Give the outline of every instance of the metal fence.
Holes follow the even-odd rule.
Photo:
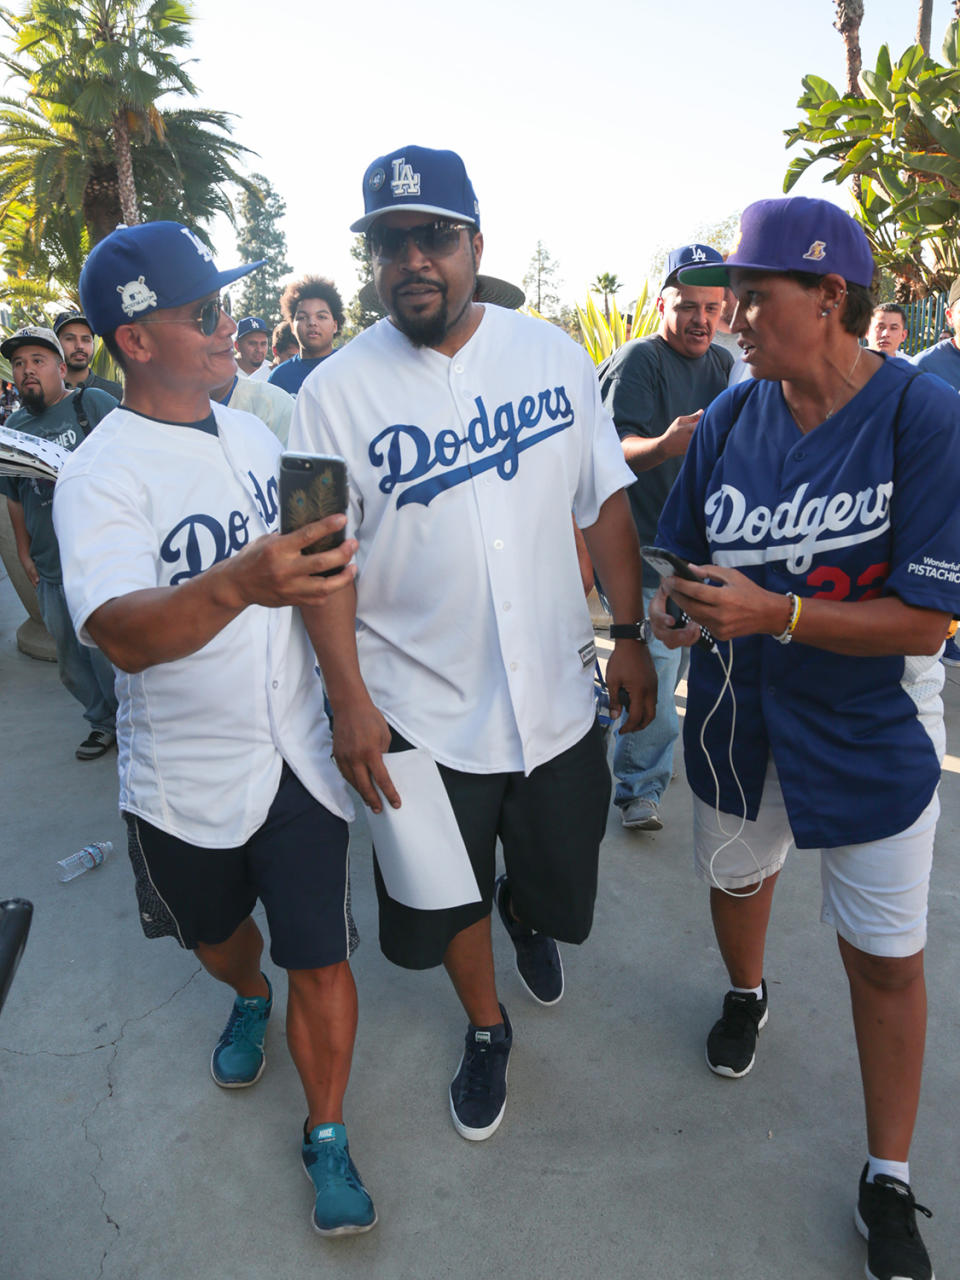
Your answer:
[[[945,326],[946,294],[939,294],[920,299],[905,306],[908,336],[900,351],[901,355],[912,355],[937,343]]]

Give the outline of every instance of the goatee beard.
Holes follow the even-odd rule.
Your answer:
[[[21,392],[20,397],[22,405],[30,412],[35,415],[41,413],[45,407],[45,396],[42,390],[35,391],[31,390],[26,390]]]

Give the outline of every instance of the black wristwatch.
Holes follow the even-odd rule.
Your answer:
[[[652,634],[649,619],[644,619],[639,622],[620,624],[611,624],[609,628],[609,635],[612,640],[628,639],[637,641],[644,644],[648,644]]]

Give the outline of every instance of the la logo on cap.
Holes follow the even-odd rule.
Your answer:
[[[420,185],[420,174],[413,172],[412,165],[406,163],[404,156],[392,160],[393,176],[391,183],[391,188],[395,197],[399,197],[407,195],[419,195],[421,190]]]
[[[691,261],[695,262],[706,261],[706,255],[704,251],[697,246],[691,246]]]
[[[826,245],[824,241],[818,240],[812,243],[807,252],[802,255],[803,259],[814,261],[823,261],[826,255]]]

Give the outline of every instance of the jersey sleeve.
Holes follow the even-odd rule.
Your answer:
[[[899,425],[895,440],[894,488],[891,501],[892,557],[884,592],[895,594],[908,604],[954,613],[960,612],[960,449],[960,396],[925,374],[915,379],[904,393]]]
[[[94,645],[84,626],[91,614],[109,600],[138,590],[158,587],[159,540],[145,513],[147,505],[136,493],[119,488],[114,480],[85,469],[60,476],[54,492],[53,519],[60,551],[64,589],[75,632],[84,644]],[[91,521],[90,512],[97,511],[98,518]]]
[[[580,406],[584,417],[580,473],[573,501],[574,517],[579,528],[588,528],[597,521],[601,506],[612,494],[629,486],[636,478],[626,462],[615,426],[601,399],[600,385],[588,356],[582,352],[584,367],[581,377]]]
[[[295,400],[286,448],[290,451],[341,456],[347,462],[348,479],[347,536],[354,536],[361,525],[363,512],[357,485],[350,483],[351,461],[348,441],[339,437],[322,402],[318,389],[322,382],[308,380],[302,387]]]

